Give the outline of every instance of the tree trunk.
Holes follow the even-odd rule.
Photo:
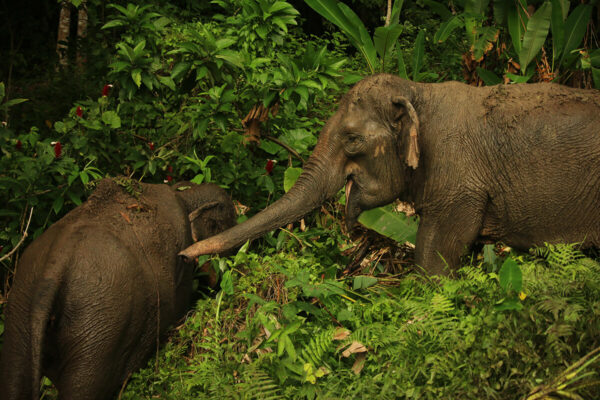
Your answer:
[[[71,8],[71,4],[65,1],[61,2],[61,8],[59,20],[57,40],[57,50],[59,62],[59,66],[63,67],[67,67],[68,53],[67,55],[68,47],[69,34],[70,28]]]
[[[86,1],[84,0],[81,4],[78,11],[78,24],[77,35],[78,41],[86,37],[87,33],[88,20],[87,7]],[[80,53],[80,46],[78,46],[77,51],[77,63],[80,68],[86,62]]]
[[[389,26],[391,21],[392,7],[392,0],[388,0],[387,5],[387,13],[386,17],[385,26],[387,27]]]

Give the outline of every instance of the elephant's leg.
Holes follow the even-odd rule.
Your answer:
[[[417,235],[415,254],[415,261],[428,275],[452,275],[459,265],[460,258],[473,243],[479,235],[483,218],[483,209],[467,207],[456,207],[453,212],[449,212],[443,216],[437,215],[422,215]]]
[[[147,315],[153,314],[150,309],[137,306],[123,295],[105,288],[105,296],[100,303],[94,304],[79,302],[76,307],[66,307],[65,314],[69,316],[69,321],[64,321],[57,338],[62,360],[56,384],[60,399],[100,400],[112,398],[119,390],[128,372],[133,368],[131,364],[133,359],[138,369],[141,365],[140,359],[156,342],[153,328],[157,325],[146,321]],[[123,291],[145,300],[144,294],[135,293],[131,286],[123,285]],[[117,298],[116,302],[110,301]]]

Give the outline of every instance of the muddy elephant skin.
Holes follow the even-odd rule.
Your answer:
[[[600,91],[582,90],[547,83],[474,87],[456,82],[434,83],[415,83],[389,75],[377,75],[360,80],[342,99],[337,111],[324,126],[314,151],[294,187],[279,200],[249,220],[221,234],[195,244],[180,254],[185,258],[222,251],[298,219],[346,186],[346,223],[352,227],[361,211],[389,203],[397,198],[413,204],[420,219],[415,252],[415,263],[431,274],[450,274],[459,266],[460,257],[476,240],[501,241],[515,248],[524,249],[547,242],[581,242],[587,246],[600,246]]]
[[[0,362],[0,397],[4,400],[38,399],[41,376],[48,376],[56,386],[61,399],[110,399],[116,395],[129,374],[142,367],[156,350],[159,337],[186,312],[192,290],[192,266],[181,262],[176,254],[194,242],[193,237],[203,239],[235,225],[235,210],[227,194],[216,185],[180,183],[173,187],[159,184],[141,184],[141,193],[137,198],[129,194],[112,180],[104,179],[87,201],[69,213],[31,243],[21,257],[8,298],[4,341]]]

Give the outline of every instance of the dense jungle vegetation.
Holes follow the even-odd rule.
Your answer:
[[[0,347],[3,328],[2,311],[24,247],[45,229],[87,198],[99,178],[122,176],[149,183],[214,182],[226,188],[236,202],[240,222],[281,196],[294,182],[340,96],[363,76],[383,71],[423,82],[458,80],[474,85],[555,81],[576,87],[600,89],[599,8],[596,0],[398,0],[394,1],[336,0],[231,0],[197,1],[80,0],[46,1],[0,1]],[[591,399],[600,397],[600,264],[597,253],[583,253],[577,244],[549,245],[520,254],[499,243],[472,250],[456,279],[428,279],[415,272],[411,260],[418,220],[402,213],[401,203],[363,213],[360,227],[348,233],[343,224],[344,195],[340,195],[298,223],[273,232],[226,258],[202,257],[198,263],[210,262],[221,279],[216,288],[198,287],[197,299],[186,319],[171,334],[147,368],[131,375],[119,398],[346,399],[356,398],[475,399]],[[51,381],[44,380],[44,399],[56,398]]]

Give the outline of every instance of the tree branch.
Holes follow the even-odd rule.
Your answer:
[[[299,153],[295,150],[283,142],[278,139],[271,136],[263,136],[263,138],[267,139],[277,144],[282,147],[297,158],[298,158],[304,165],[305,161]]]
[[[24,240],[28,237],[28,231],[32,217],[34,207],[31,207],[28,220],[22,237],[14,248],[9,252],[0,258],[0,262],[5,261],[3,260],[7,259],[13,255],[19,247],[23,244]]]

